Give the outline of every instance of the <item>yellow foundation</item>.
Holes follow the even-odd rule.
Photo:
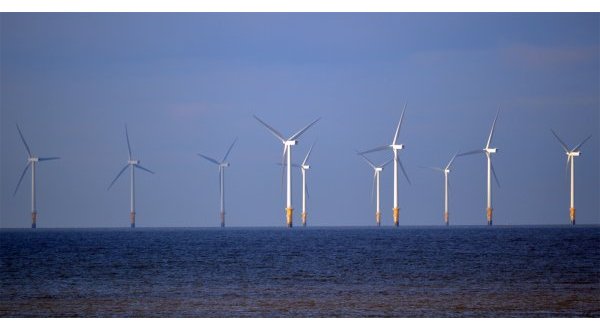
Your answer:
[[[576,211],[575,208],[570,208],[570,215],[571,223],[574,224],[575,224]]]
[[[292,227],[293,225],[292,218],[293,220],[293,208],[286,208],[286,221],[287,227]]]
[[[381,214],[380,212],[376,212],[376,222],[377,226],[380,226],[381,220]]]
[[[444,214],[444,221],[447,226],[449,223],[449,214],[450,213],[446,212]]]
[[[492,224],[493,208],[487,208],[487,217],[488,225],[491,225]]]
[[[32,215],[32,228],[36,228],[37,212],[33,211],[35,212],[32,212],[31,217]]]
[[[130,217],[131,227],[135,227],[135,217],[136,213],[134,212],[130,212]]]
[[[399,225],[399,208],[393,208],[393,215],[394,221],[394,225],[397,226]]]
[[[303,212],[301,213],[302,225],[305,226],[306,226],[307,212]]]

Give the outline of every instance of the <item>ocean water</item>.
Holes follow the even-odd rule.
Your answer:
[[[600,227],[452,227],[351,228],[307,228],[143,229],[0,230],[0,317],[331,317],[600,317]]]

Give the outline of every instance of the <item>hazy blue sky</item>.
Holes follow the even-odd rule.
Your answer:
[[[576,162],[576,201],[578,224],[600,223],[599,208],[599,14],[402,14],[1,14],[1,227],[30,227],[30,174],[15,197],[11,195],[28,157],[14,125],[18,122],[35,155],[59,156],[63,159],[38,166],[38,227],[125,227],[129,225],[129,183],[126,175],[108,192],[107,186],[128,159],[123,123],[128,123],[134,155],[157,174],[137,172],[137,226],[218,226],[218,169],[195,154],[201,152],[220,159],[235,136],[240,138],[230,157],[231,166],[226,173],[228,226],[285,226],[280,167],[281,144],[252,117],[254,113],[288,136],[319,116],[323,119],[305,134],[293,151],[294,161],[301,161],[313,141],[318,140],[311,156],[309,225],[374,225],[374,204],[370,198],[372,171],[353,151],[390,143],[404,102],[409,101],[399,141],[407,146],[400,156],[413,183],[400,182],[401,225],[443,225],[443,176],[418,166],[442,166],[456,151],[483,148],[498,104],[502,106],[493,146],[500,148],[493,162],[502,185],[494,188],[495,224],[568,224],[568,187],[565,172],[566,157],[549,130],[553,127],[570,146],[593,133]],[[451,175],[450,222],[459,225],[485,224],[485,156],[479,155],[458,159]],[[392,166],[382,173],[383,225],[392,225]],[[300,224],[300,172],[294,171],[295,224]],[[371,155],[378,162],[391,158],[391,151]]]

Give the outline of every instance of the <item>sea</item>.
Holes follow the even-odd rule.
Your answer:
[[[0,229],[0,317],[11,317],[301,317],[600,317],[600,226],[505,226],[393,227],[217,228],[58,229]]]

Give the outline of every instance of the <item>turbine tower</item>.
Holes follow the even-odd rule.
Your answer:
[[[197,155],[201,157],[218,166],[219,170],[219,181],[220,189],[219,187],[220,201],[220,213],[221,227],[225,227],[225,214],[224,185],[224,178],[225,168],[229,166],[230,164],[226,162],[228,156],[231,151],[237,140],[237,136],[233,142],[228,149],[224,157],[220,162],[212,158],[202,154],[198,153]]]
[[[297,139],[309,128],[321,119],[319,118],[312,122],[299,131],[294,134],[287,139],[284,138],[281,133],[276,130],[263,121],[255,115],[253,117],[266,127],[275,137],[281,141],[284,147],[283,148],[282,163],[286,165],[287,179],[287,184],[286,215],[286,221],[287,227],[293,227],[293,217],[292,196],[291,187],[292,183],[291,178],[291,168],[292,164],[291,157],[291,147],[298,143]]]
[[[404,149],[404,144],[398,144],[398,138],[400,130],[407,104],[405,103],[394,137],[391,145],[382,146],[359,153],[361,155],[372,152],[389,149],[393,150],[394,170],[394,179],[393,183],[394,189],[393,208],[393,212],[394,224],[397,227],[399,224],[399,218],[398,195],[398,167],[399,165],[408,183],[411,184],[407,174],[398,156],[398,152]]]
[[[444,168],[432,167],[426,167],[426,168],[443,173],[444,175],[444,212],[443,216],[445,224],[449,226],[449,198],[448,196],[449,192],[448,187],[449,189],[449,178],[450,168],[453,162],[457,156],[457,154],[455,154]]]
[[[130,214],[131,228],[135,228],[135,214],[136,216],[135,207],[135,168],[154,174],[154,172],[148,169],[141,166],[139,160],[133,159],[132,154],[129,138],[128,134],[127,125],[125,125],[125,130],[127,142],[129,157],[127,163],[117,175],[107,188],[108,191],[118,179],[124,172],[128,168],[130,168]]]
[[[362,154],[358,153],[374,170],[373,179],[373,184],[371,192],[371,199],[373,196],[373,190],[376,189],[376,212],[375,217],[377,226],[381,226],[380,198],[380,174],[383,170],[386,165],[390,163],[394,159],[391,159],[377,167],[373,162],[371,162],[368,158]]]
[[[42,158],[34,156],[31,151],[18,125],[16,125],[18,132],[23,143],[27,151],[28,155],[27,163],[20,177],[16,187],[13,194],[13,198],[15,196],[22,181],[29,167],[31,167],[32,171],[31,184],[31,215],[32,221],[31,228],[36,228],[37,215],[36,202],[35,180],[36,166],[38,162],[60,159],[60,157],[46,157]]]
[[[492,203],[492,183],[491,179],[492,173],[495,180],[499,187],[501,186],[497,177],[491,160],[492,154],[495,154],[498,150],[498,148],[492,148],[490,147],[494,132],[496,122],[500,111],[500,107],[498,107],[497,113],[494,119],[487,142],[484,148],[480,150],[475,150],[460,154],[458,156],[470,155],[472,154],[485,153],[487,160],[487,207],[486,212],[488,225],[492,225],[493,208]]]
[[[591,135],[586,138],[580,143],[570,150],[567,146],[558,136],[553,130],[551,130],[553,134],[561,145],[567,156],[566,170],[569,171],[569,162],[570,164],[570,220],[572,225],[575,225],[575,221],[576,215],[574,199],[574,181],[575,177],[574,170],[574,158],[581,155],[580,149],[587,140],[591,139]]]

